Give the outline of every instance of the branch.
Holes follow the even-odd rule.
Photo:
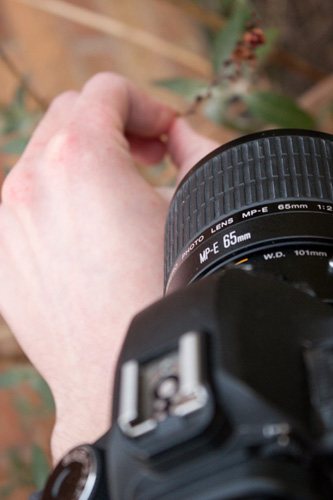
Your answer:
[[[47,110],[48,105],[33,89],[27,81],[26,78],[17,67],[13,61],[0,45],[0,57],[9,70],[18,80],[20,85],[34,100],[43,111]]]
[[[175,45],[170,42],[160,38],[141,29],[130,26],[125,23],[97,13],[84,8],[72,5],[61,0],[13,0],[19,3],[35,8],[94,29],[120,39],[128,43],[138,46],[162,56],[182,65],[203,76],[209,77],[211,73],[211,64],[207,59],[199,55]]]
[[[319,67],[314,66],[302,58],[276,47],[270,57],[271,61],[278,66],[286,68],[296,73],[300,74],[309,79],[318,82],[330,74],[326,71]],[[214,31],[219,31],[226,24],[226,19],[216,12],[210,12],[205,8],[195,4],[188,0],[163,0],[178,7],[185,12],[189,16]]]
[[[206,8],[194,3],[190,0],[161,0],[172,4],[179,8],[183,11],[190,17],[201,24],[215,31],[219,31],[227,21],[220,15],[215,12],[211,11]]]

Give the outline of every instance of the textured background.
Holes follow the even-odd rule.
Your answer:
[[[130,78],[156,96],[169,102],[181,110],[185,109],[183,101],[165,90],[152,86],[153,80],[177,76],[210,77],[208,46],[202,27],[202,22],[209,26],[218,25],[218,19],[195,9],[196,2],[164,0],[69,0],[63,3],[46,0],[0,0],[0,45],[12,59],[21,73],[28,76],[30,84],[41,98],[49,103],[58,93],[68,89],[79,89],[88,78],[98,71],[114,71]],[[254,0],[264,17],[266,25],[279,27],[281,37],[279,48],[273,56],[270,72],[281,89],[296,97],[308,109],[315,112],[332,106],[333,88],[333,43],[332,39],[333,27],[332,0],[303,0],[271,2]],[[42,415],[38,418],[23,409],[17,410],[18,401],[23,398],[27,406],[38,407],[38,398],[27,382],[10,389],[0,389],[0,488],[5,484],[13,471],[13,456],[9,459],[8,450],[17,449],[25,464],[31,459],[32,442],[47,452],[53,417]],[[0,319],[0,374],[13,367],[28,365],[27,361],[5,323]],[[235,132],[213,124],[199,114],[191,118],[193,125],[200,131],[214,138],[222,144],[235,136]],[[0,106],[10,102],[19,82],[0,59]],[[9,499],[24,500],[32,488],[28,484],[20,487]],[[3,178],[6,165],[14,162],[16,158],[0,154],[0,182]],[[86,10],[76,12],[73,20],[66,19],[70,14],[67,7],[73,5]],[[330,114],[323,125],[324,130],[333,132]],[[168,174],[163,172],[158,182],[168,181]],[[118,21],[117,25],[106,23],[108,19]],[[146,40],[147,34],[158,38],[154,40]],[[57,14],[50,10],[56,6]],[[36,106],[31,102],[32,109]]]

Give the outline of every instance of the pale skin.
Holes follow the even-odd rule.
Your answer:
[[[56,463],[67,450],[83,442],[92,442],[110,427],[113,377],[117,358],[131,318],[140,310],[161,297],[163,289],[163,235],[169,195],[155,190],[138,174],[134,159],[147,164],[157,163],[167,152],[179,167],[179,181],[197,161],[217,146],[214,142],[197,134],[166,105],[153,99],[124,78],[110,73],[103,73],[91,78],[80,92],[66,92],[55,99],[33,135],[25,152],[4,182],[0,210],[0,310],[27,355],[49,384],[56,402],[56,420],[51,443],[53,459]]]

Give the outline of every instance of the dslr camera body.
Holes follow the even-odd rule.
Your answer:
[[[79,446],[66,455],[51,474],[43,493],[43,500],[328,500],[333,498],[333,135],[304,130],[273,130],[247,136],[222,146],[200,161],[182,181],[172,201],[166,224],[165,255],[165,297],[135,317],[128,332],[118,363],[114,392],[113,418],[110,430],[95,443]]]

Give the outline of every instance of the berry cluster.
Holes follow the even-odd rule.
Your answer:
[[[240,74],[241,68],[242,63],[249,63],[253,66],[257,59],[255,52],[257,48],[265,43],[266,39],[262,29],[254,26],[250,25],[251,27],[247,29],[241,39],[237,44],[234,50],[231,55],[231,58],[225,62],[225,67],[234,62],[235,68],[235,76],[238,76]]]

